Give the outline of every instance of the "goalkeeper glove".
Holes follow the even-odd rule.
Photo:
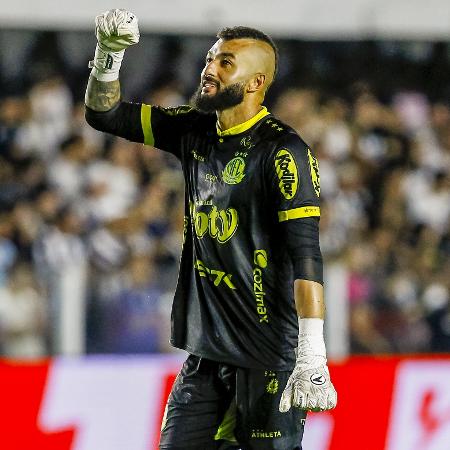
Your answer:
[[[322,411],[331,409],[335,407],[337,402],[337,393],[330,379],[329,371],[327,365],[325,346],[323,335],[323,319],[299,319],[299,334],[295,368],[289,378],[285,389],[282,394],[279,406],[280,412],[287,412],[293,406],[306,410],[313,411]]]
[[[97,43],[94,60],[89,63],[89,67],[93,69],[91,74],[100,81],[112,81],[118,79],[120,68],[124,54],[126,48],[139,42],[139,33],[137,17],[132,13],[122,9],[115,9],[105,12],[95,18]]]

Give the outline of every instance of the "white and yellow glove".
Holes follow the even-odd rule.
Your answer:
[[[280,412],[286,412],[293,406],[306,410],[313,411],[322,411],[332,409],[336,406],[337,400],[337,393],[330,379],[329,371],[327,365],[325,345],[323,337],[323,320],[314,318],[310,319],[299,319],[299,334],[295,368],[289,378],[285,389],[282,394],[279,406]]]
[[[132,13],[122,9],[113,9],[95,17],[97,43],[94,60],[89,63],[89,67],[93,68],[91,74],[100,81],[112,81],[118,79],[120,68],[124,54],[126,48],[139,42],[140,36],[138,26],[138,18]]]

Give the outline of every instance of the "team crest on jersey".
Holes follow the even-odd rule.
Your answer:
[[[229,161],[222,172],[222,178],[224,182],[228,184],[233,185],[240,183],[245,176],[244,170],[246,165],[245,160],[241,157],[236,157]]]
[[[283,196],[288,200],[292,199],[296,194],[298,186],[298,170],[293,155],[286,149],[280,149],[275,156],[275,168],[279,181],[280,190]]]
[[[314,190],[318,198],[320,195],[320,184],[319,167],[317,158],[315,158],[312,154],[310,149],[308,149],[308,157],[310,168],[311,177]]]

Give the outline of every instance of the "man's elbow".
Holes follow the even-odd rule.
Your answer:
[[[88,124],[93,128],[99,131],[108,132],[110,127],[109,125],[111,120],[111,111],[101,112],[95,111],[91,109],[87,106],[85,106],[85,119]]]

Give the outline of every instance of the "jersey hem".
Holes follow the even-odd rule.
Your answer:
[[[229,359],[220,359],[213,355],[209,353],[195,350],[187,345],[182,346],[174,344],[173,340],[169,340],[170,344],[174,347],[185,351],[193,355],[201,358],[205,358],[219,363],[228,364],[235,367],[246,369],[270,370],[291,372],[295,366],[295,362],[294,360],[291,366],[281,365],[243,365]],[[292,351],[294,352],[294,348]]]

